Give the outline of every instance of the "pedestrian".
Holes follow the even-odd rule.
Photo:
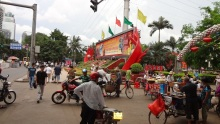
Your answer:
[[[40,100],[42,100],[42,98],[44,91],[45,84],[46,80],[47,74],[44,70],[45,66],[44,68],[44,65],[41,65],[40,68],[41,69],[37,72],[36,77],[36,84],[38,88],[38,92],[37,103],[40,103]]]
[[[131,68],[130,66],[129,70],[126,71],[126,82],[127,84],[129,80],[130,82],[131,78]],[[148,71],[145,76],[146,80],[147,79],[148,73]]]
[[[51,81],[52,72],[52,68],[50,66],[49,67],[47,63],[45,70],[44,71],[46,72],[47,76],[47,83],[50,83]]]
[[[120,86],[122,82],[122,78],[121,73],[118,67],[116,70],[116,95],[117,93],[116,97],[119,97],[121,91],[120,90]]]
[[[184,80],[184,82],[187,84],[180,89],[181,92],[185,92],[186,96],[186,103],[185,107],[186,117],[188,120],[188,124],[189,124],[193,123],[191,122],[192,120],[190,119],[192,119],[191,115],[193,115],[194,118],[193,118],[196,124],[198,123],[199,116],[198,109],[199,109],[198,106],[197,90],[197,85],[190,82],[188,77],[185,77]]]
[[[170,89],[171,87],[173,92],[173,88],[172,85],[174,81],[173,73],[174,72],[170,71],[168,76],[167,77],[168,88],[168,92],[170,92]]]
[[[206,124],[208,115],[207,112],[208,107],[211,107],[209,106],[211,103],[211,88],[209,84],[208,85],[209,81],[207,78],[204,78],[200,81],[202,81],[203,88],[201,92],[202,107],[202,116],[203,124]]]
[[[97,71],[101,76],[98,81],[98,84],[101,88],[103,92],[103,96],[106,96],[106,92],[105,94],[103,90],[103,85],[107,83],[109,81],[106,75],[108,74],[102,69],[104,68],[98,67],[98,71]]]
[[[61,66],[59,63],[55,66],[54,70],[55,78],[55,82],[59,83],[60,81],[60,79],[61,69],[62,71]]]
[[[96,116],[96,111],[98,110],[102,110],[105,106],[104,98],[102,94],[101,88],[97,85],[99,77],[100,77],[99,73],[95,72],[94,72],[90,74],[90,79],[92,80],[87,83],[84,83],[74,89],[74,93],[76,93],[83,102],[82,104],[81,115],[81,119],[82,117],[80,124],[94,124]],[[83,95],[82,93],[83,91]]]
[[[32,89],[33,85],[35,78],[34,80],[36,72],[35,63],[32,63],[32,66],[28,68],[28,75],[27,73],[29,80],[30,89]]]

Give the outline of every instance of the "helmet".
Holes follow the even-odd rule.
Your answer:
[[[87,70],[85,69],[83,69],[82,72],[87,72]]]
[[[90,74],[90,79],[94,81],[98,79],[100,76],[101,75],[97,72],[94,72]]]

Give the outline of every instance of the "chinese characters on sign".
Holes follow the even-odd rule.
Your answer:
[[[162,71],[163,70],[163,66],[153,65],[146,65],[145,68],[145,70],[151,70]]]

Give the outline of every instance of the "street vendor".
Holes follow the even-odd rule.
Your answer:
[[[170,93],[170,85],[173,81],[174,82],[173,72],[171,71],[170,71],[168,76],[167,76],[168,90]],[[173,87],[172,90],[173,92]]]

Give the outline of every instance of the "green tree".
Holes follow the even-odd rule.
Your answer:
[[[161,30],[166,28],[169,29],[173,29],[173,25],[169,23],[169,21],[164,18],[165,17],[160,16],[158,21],[154,21],[147,26],[151,28],[152,28],[150,34],[151,37],[157,30],[159,31],[158,42],[160,42],[160,32]]]
[[[177,41],[176,40],[172,35],[169,40],[166,40],[165,45],[170,47],[172,50],[173,53],[174,51],[174,50],[177,46]]]
[[[82,54],[83,53],[82,49],[82,45],[80,43],[81,39],[80,36],[76,36],[74,35],[69,44],[69,50],[68,50],[70,55],[73,57],[73,61],[76,62],[76,59],[77,53],[81,53]]]

